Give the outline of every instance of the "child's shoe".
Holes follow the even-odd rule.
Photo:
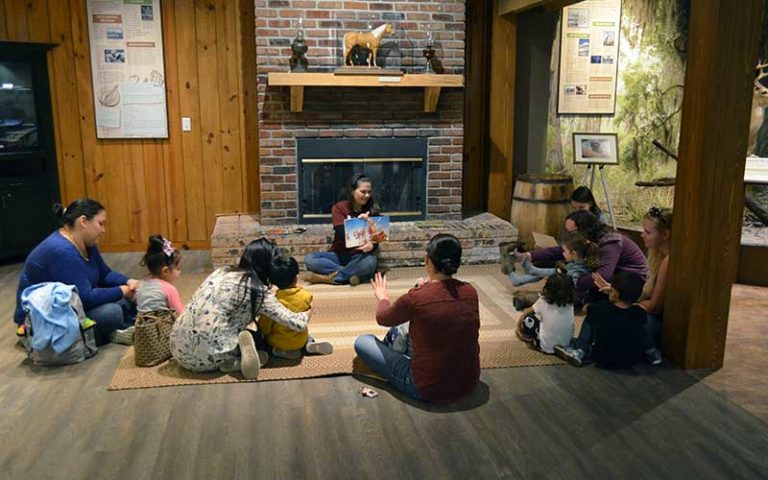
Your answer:
[[[645,351],[645,356],[648,362],[653,366],[657,366],[661,364],[663,360],[662,355],[659,349],[654,347]]]
[[[252,334],[247,330],[243,330],[238,335],[238,342],[241,354],[240,365],[240,370],[244,378],[249,379],[257,379],[260,371],[261,363],[258,351],[256,349],[255,343]]]
[[[110,334],[109,339],[111,343],[115,343],[129,346],[133,345],[135,326],[131,326],[125,329],[120,329],[116,330]]]
[[[308,354],[324,355],[328,355],[333,353],[333,345],[328,342],[317,342],[311,341],[306,344],[305,348]]]
[[[296,360],[301,358],[301,350],[285,350],[276,348],[272,348],[272,355],[278,358],[289,360]]]
[[[557,356],[573,366],[579,367],[583,366],[583,361],[585,354],[583,350],[569,346],[562,346],[558,345],[554,347],[554,351]]]

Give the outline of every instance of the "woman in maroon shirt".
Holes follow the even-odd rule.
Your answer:
[[[355,349],[360,359],[375,372],[388,380],[398,390],[416,399],[437,403],[452,403],[472,393],[479,380],[480,370],[478,337],[480,324],[478,294],[470,284],[451,278],[458,269],[461,261],[461,245],[457,238],[448,234],[438,234],[431,239],[426,249],[425,268],[428,277],[420,280],[415,287],[391,304],[386,287],[386,278],[377,273],[373,282],[373,289],[378,302],[376,320],[379,325],[393,327],[409,322],[409,333],[412,356],[396,351],[373,335],[362,335],[355,340]]]
[[[364,174],[357,174],[352,179],[348,193],[348,199],[336,203],[332,208],[332,220],[334,231],[334,239],[329,251],[313,253],[306,255],[304,261],[309,274],[303,278],[310,283],[341,284],[347,284],[356,285],[372,277],[377,268],[376,245],[370,242],[355,248],[345,248],[344,220],[351,217],[366,218],[370,215],[378,215],[379,209],[373,199],[372,192],[372,183],[369,177]]]

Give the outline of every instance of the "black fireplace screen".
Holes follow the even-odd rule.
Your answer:
[[[374,197],[384,214],[392,216],[391,221],[424,219],[426,215],[426,196],[427,138],[385,138],[363,139],[335,138],[298,138],[297,143],[297,156],[299,176],[299,222],[304,223],[315,223],[330,222],[332,204],[346,197],[352,177],[359,173],[366,173],[372,180]]]

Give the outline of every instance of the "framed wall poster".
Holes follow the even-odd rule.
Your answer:
[[[87,0],[87,13],[97,139],[119,138],[168,138],[168,127],[160,0]]]
[[[574,163],[575,164],[619,165],[617,133],[573,133],[573,141]]]
[[[562,9],[560,38],[558,96],[558,114],[597,114],[612,115],[615,113],[622,0],[587,0]]]

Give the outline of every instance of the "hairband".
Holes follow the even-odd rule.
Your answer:
[[[666,225],[667,221],[662,214],[662,210],[660,208],[656,207],[651,207],[648,212],[648,216],[652,218],[658,219],[658,220]]]
[[[175,249],[172,245],[171,241],[167,240],[168,239],[163,238],[163,245],[162,250],[165,255],[169,257],[172,257],[175,251]]]

